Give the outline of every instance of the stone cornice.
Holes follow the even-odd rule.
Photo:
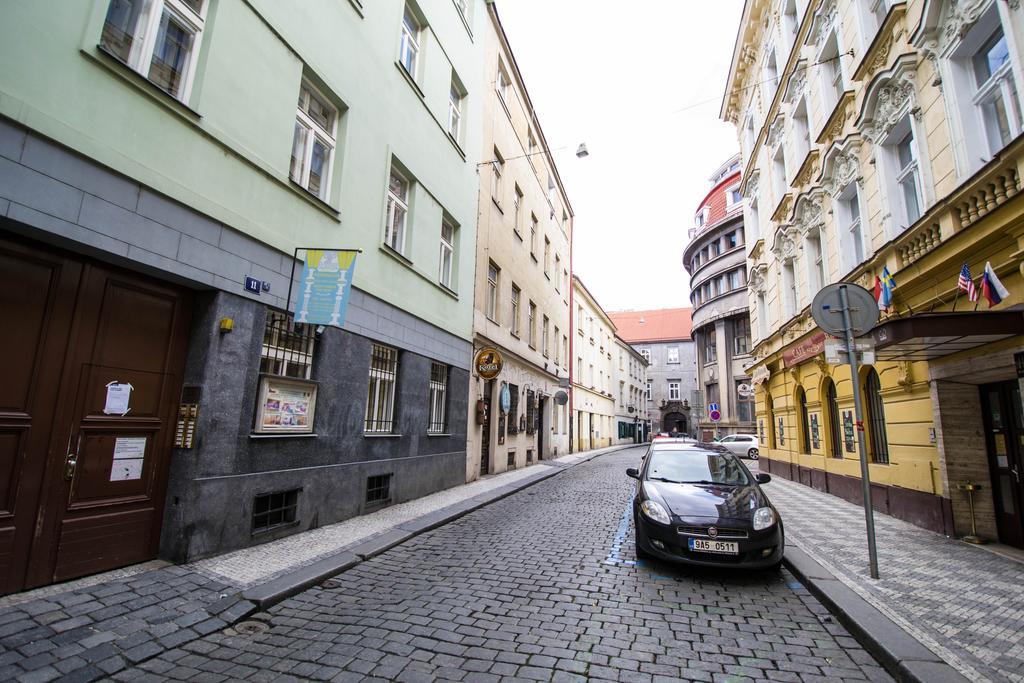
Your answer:
[[[856,97],[854,91],[847,90],[842,95],[828,118],[825,122],[815,142],[825,148],[842,135],[846,127],[846,123],[853,118],[853,107]]]
[[[868,48],[862,56],[860,61],[852,76],[852,81],[863,81],[868,80],[888,63],[893,46],[903,41],[907,33],[905,26],[906,2],[896,2],[889,10],[884,21]]]

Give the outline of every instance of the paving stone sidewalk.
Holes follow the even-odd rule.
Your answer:
[[[764,488],[784,518],[788,546],[795,544],[865,600],[972,681],[1024,681],[1024,564],[983,549],[931,532],[878,512],[875,516],[876,535],[880,580],[870,579],[863,508],[826,493],[777,477]]]
[[[98,680],[220,629],[253,613],[257,606],[242,597],[242,590],[273,579],[385,533],[399,525],[474,499],[486,500],[551,475],[567,467],[622,447],[615,447],[567,456],[523,469],[489,477],[367,515],[255,547],[180,566],[156,562],[64,584],[0,598],[0,681]]]

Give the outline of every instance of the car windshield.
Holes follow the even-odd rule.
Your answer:
[[[647,474],[647,478],[651,480],[679,483],[699,483],[737,486],[750,484],[750,480],[733,454],[700,450],[696,451],[692,450],[687,451],[666,449],[651,451]]]

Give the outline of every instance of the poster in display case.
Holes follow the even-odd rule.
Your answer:
[[[312,433],[317,392],[316,382],[262,374],[261,378],[255,428],[255,433]]]

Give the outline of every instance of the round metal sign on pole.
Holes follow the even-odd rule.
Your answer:
[[[836,337],[845,338],[847,329],[844,323],[843,309],[840,299],[840,289],[845,289],[847,306],[853,336],[858,337],[868,333],[877,323],[879,316],[878,304],[871,292],[858,285],[842,282],[823,287],[812,300],[811,315],[819,327],[825,332]]]

